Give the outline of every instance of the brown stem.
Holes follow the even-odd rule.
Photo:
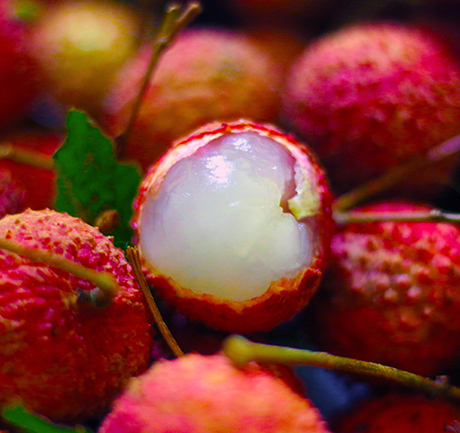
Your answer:
[[[88,302],[94,306],[100,307],[104,307],[109,305],[117,294],[119,290],[119,286],[117,281],[113,275],[107,272],[99,272],[85,267],[85,266],[74,263],[63,257],[59,256],[37,249],[32,249],[24,247],[12,241],[0,238],[0,248],[1,248],[25,257],[33,261],[44,263],[68,272],[76,277],[85,279],[97,287],[90,292],[92,293],[81,292],[82,301]]]
[[[7,159],[16,162],[29,165],[35,167],[45,169],[54,169],[54,161],[52,157],[39,152],[19,148],[7,142],[2,142],[0,145],[0,159]]]
[[[424,222],[447,222],[456,224],[460,223],[460,214],[445,212],[439,209],[435,209],[427,211],[421,211],[404,213],[399,211],[395,212],[366,212],[352,211],[344,212],[334,211],[334,219],[337,224],[362,223],[391,221]]]
[[[176,357],[180,357],[184,355],[184,353],[180,348],[163,319],[150,290],[142,270],[142,267],[138,250],[134,247],[128,247],[127,251],[128,259],[133,269],[136,278],[146,300],[155,322],[163,337]]]
[[[411,175],[415,174],[430,165],[440,161],[450,156],[456,155],[460,150],[460,135],[458,135],[444,142],[428,151],[426,155],[415,157],[406,163],[391,169],[383,175],[344,194],[336,199],[334,205],[335,210],[340,211],[345,211],[352,208],[358,204],[393,186],[406,179]]]
[[[294,348],[254,343],[241,336],[233,335],[224,340],[223,351],[237,367],[243,367],[252,361],[263,363],[278,363],[314,366],[350,374],[363,375],[378,379],[382,379],[399,385],[416,389],[432,396],[440,396],[460,402],[460,388],[449,385],[446,381],[433,380],[405,371],[375,363],[336,356],[326,353]]]
[[[147,92],[151,78],[160,58],[163,53],[174,40],[181,30],[201,12],[201,5],[197,2],[192,2],[187,4],[182,12],[180,5],[174,4],[170,5],[167,9],[160,25],[159,31],[154,39],[153,51],[139,91],[134,101],[126,128],[122,134],[117,139],[117,151],[119,156],[122,157],[125,149],[128,138],[131,133],[137,118],[143,101]]]

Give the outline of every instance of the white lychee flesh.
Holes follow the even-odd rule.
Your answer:
[[[299,202],[308,201],[308,191],[316,190],[313,185],[297,187],[299,174],[296,161],[286,148],[270,138],[253,132],[242,132],[223,135],[204,146],[190,156],[177,161],[167,173],[157,194],[146,196],[139,217],[139,247],[146,261],[158,273],[169,277],[181,286],[200,294],[208,294],[235,301],[244,301],[263,295],[273,281],[294,277],[311,262],[313,254],[312,237],[306,219],[300,219],[298,211]]]

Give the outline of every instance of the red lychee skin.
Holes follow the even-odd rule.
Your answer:
[[[148,365],[152,342],[150,327],[142,295],[122,251],[114,247],[111,239],[104,236],[95,228],[76,218],[50,210],[36,211],[28,210],[21,214],[7,216],[0,220],[0,236],[23,247],[51,253],[94,270],[110,272],[117,280],[120,290],[109,307],[97,308],[83,305],[76,300],[80,291],[95,289],[92,284],[65,271],[32,261],[5,250],[0,251],[0,406],[20,399],[29,409],[58,422],[74,422],[104,415],[112,401],[124,388],[130,377],[144,372]]]
[[[283,118],[312,146],[327,169],[332,188],[341,193],[383,174],[414,156],[424,154],[431,148],[460,133],[460,64],[449,48],[434,32],[406,24],[375,22],[346,27],[323,37],[309,46],[292,67],[283,96]],[[446,162],[426,171],[393,192],[406,197],[431,198],[437,194],[452,174],[456,158],[451,158]]]
[[[445,428],[460,420],[460,407],[441,398],[426,398],[420,395],[391,392],[382,396],[375,397],[361,404],[350,414],[343,414],[332,427],[335,433],[354,433],[358,432],[369,433],[429,433],[451,431]]]
[[[244,369],[238,369],[222,354],[207,356],[191,354],[172,361],[159,361],[142,376],[132,381],[125,392],[115,403],[113,410],[102,423],[99,433],[164,433],[168,432],[185,433],[229,432],[254,433],[260,432],[269,433],[327,433],[327,427],[317,411],[308,400],[293,392],[284,382],[253,362]]]
[[[326,263],[330,240],[334,231],[334,224],[331,211],[332,199],[325,174],[314,156],[308,148],[300,143],[291,135],[287,135],[272,125],[260,124],[245,120],[240,120],[235,122],[225,123],[215,122],[204,126],[185,138],[177,141],[158,163],[152,166],[141,183],[139,193],[134,202],[134,213],[132,225],[137,234],[139,233],[139,215],[146,197],[157,194],[167,173],[176,162],[191,155],[208,143],[226,134],[253,131],[272,139],[286,148],[301,166],[311,165],[312,174],[316,177],[320,200],[316,214],[308,218],[316,231],[315,246],[315,253],[310,266],[305,268],[294,278],[283,278],[278,281],[274,281],[263,295],[244,302],[239,302],[221,298],[207,294],[198,294],[187,288],[181,287],[171,278],[156,274],[145,264],[146,277],[164,299],[177,308],[180,313],[194,320],[200,321],[216,329],[236,333],[248,333],[268,330],[289,319],[307,304],[320,282]]]
[[[0,101],[0,127],[5,127],[11,122],[16,121],[26,113],[28,105],[38,93],[39,75],[39,69],[36,63],[31,56],[28,32],[23,23],[19,18],[15,17],[12,2],[8,0],[3,0],[0,5],[0,92],[1,96]]]
[[[329,266],[312,307],[316,320],[313,328],[317,342],[322,348],[335,354],[380,363],[427,376],[439,375],[460,356],[460,295],[458,289],[460,282],[460,228],[454,224],[443,222],[390,222],[349,223],[339,228],[331,243],[331,252]],[[363,213],[375,211],[387,211],[402,213],[432,209],[428,206],[405,202],[385,202],[360,208]]]
[[[21,212],[26,209],[25,202],[25,189],[13,180],[10,170],[0,169],[0,218],[1,218],[8,214],[12,214]]]
[[[16,161],[6,158],[0,158],[0,169],[6,169],[10,171],[15,181],[25,189],[25,199],[24,207],[36,210],[48,208],[53,208],[56,194],[56,172],[54,168],[41,168],[25,163]],[[64,142],[64,136],[59,133],[26,131],[22,132],[14,132],[2,137],[0,144],[8,144],[20,150],[36,152],[46,157],[51,157]]]
[[[174,141],[205,123],[216,120],[231,121],[244,117],[251,118],[257,121],[272,122],[276,119],[279,109],[279,90],[281,78],[281,67],[242,33],[212,29],[191,29],[180,34],[168,51],[164,53],[156,69],[133,129],[130,134],[123,155],[128,159],[139,161],[144,170],[159,158]],[[134,100],[137,95],[151,56],[151,47],[144,47],[135,58],[121,70],[111,92],[106,100],[106,113],[100,122],[109,134],[116,137],[126,128]]]

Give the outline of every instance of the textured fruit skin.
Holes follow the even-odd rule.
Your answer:
[[[279,111],[279,88],[281,81],[281,67],[243,35],[236,32],[213,29],[193,29],[184,31],[164,54],[158,64],[123,154],[126,158],[139,161],[144,170],[159,158],[174,141],[209,121],[229,121],[245,117],[258,121],[273,122]],[[106,113],[101,122],[109,134],[116,137],[123,132],[127,124],[134,100],[137,95],[151,55],[151,47],[144,47],[135,58],[120,71],[116,82],[106,100]]]
[[[0,161],[0,169],[6,169],[10,171],[14,179],[25,191],[24,204],[24,208],[30,208],[36,210],[54,207],[56,191],[56,172],[54,168],[41,168],[20,162],[11,160],[3,157]],[[64,136],[59,133],[40,132],[28,131],[10,133],[2,137],[2,142],[8,143],[15,148],[26,151],[37,152],[45,157],[51,157],[64,141]]]
[[[353,223],[340,227],[332,241],[329,266],[313,306],[316,319],[314,329],[317,342],[322,348],[335,354],[381,363],[427,376],[439,375],[460,356],[460,296],[458,289],[460,282],[460,229],[457,225],[443,222],[389,222]],[[374,211],[389,211],[399,213],[431,209],[427,206],[404,202],[385,202],[360,208],[363,213]]]
[[[460,65],[446,44],[432,31],[405,24],[375,22],[347,27],[323,37],[309,46],[292,67],[283,96],[283,118],[312,146],[327,169],[333,189],[341,193],[370,180],[416,155],[422,155],[435,146],[460,133]],[[452,158],[435,169],[429,170],[396,190],[396,194],[415,195],[429,197],[439,192],[440,186],[451,175],[456,158]]]
[[[64,105],[84,110],[94,118],[100,115],[102,101],[116,74],[127,59],[137,51],[136,39],[138,32],[139,18],[133,9],[119,1],[107,0],[91,0],[87,1],[71,0],[48,5],[34,27],[31,37],[34,55],[42,71],[48,90]]]
[[[26,209],[25,202],[25,195],[26,193],[22,186],[15,182],[9,170],[0,169],[0,218],[1,218],[8,214],[12,214],[21,212]]]
[[[39,69],[31,54],[28,32],[21,20],[14,16],[14,11],[12,4],[9,0],[3,0],[0,5],[0,92],[1,96],[0,103],[0,127],[6,127],[10,122],[14,122],[24,115],[27,110],[29,104],[38,93],[39,75]]]
[[[152,337],[143,298],[122,251],[114,247],[110,238],[105,237],[95,228],[76,218],[50,210],[36,211],[27,210],[22,214],[7,216],[0,221],[0,236],[24,247],[49,252],[94,270],[110,272],[119,283],[120,290],[109,307],[97,309],[77,303],[78,291],[94,289],[92,284],[65,271],[33,261],[0,249],[0,406],[19,398],[31,409],[55,421],[73,422],[103,415],[109,408],[112,401],[124,388],[130,377],[146,370],[152,345]]]
[[[158,361],[148,372],[132,381],[125,392],[115,403],[114,408],[103,422],[99,433],[164,433],[168,432],[183,433],[227,433],[234,432],[295,433],[299,432],[324,433],[328,431],[318,412],[308,400],[291,391],[284,382],[253,362],[245,370],[234,367],[228,358],[221,354],[206,356],[191,354],[173,361]]]
[[[334,433],[429,433],[451,431],[445,428],[460,419],[460,408],[444,399],[440,398],[429,399],[420,395],[391,392],[382,396],[373,398],[360,405],[350,414],[345,414],[332,426]]]
[[[294,278],[283,278],[278,281],[273,281],[267,291],[261,296],[242,302],[233,301],[206,294],[198,294],[189,289],[180,286],[171,278],[157,274],[144,263],[147,277],[149,281],[166,301],[175,306],[181,314],[220,330],[237,333],[246,333],[269,330],[292,316],[306,305],[316,289],[322,276],[326,263],[329,246],[334,229],[331,211],[332,199],[325,174],[314,156],[306,146],[302,145],[292,136],[287,135],[271,125],[254,123],[246,120],[224,123],[217,122],[208,124],[181,140],[177,141],[158,163],[151,167],[141,184],[139,193],[134,203],[133,227],[139,234],[139,214],[147,196],[157,194],[168,171],[177,161],[191,155],[211,141],[225,134],[241,132],[254,131],[271,138],[287,148],[301,166],[310,165],[312,177],[316,178],[319,200],[316,214],[308,218],[316,231],[315,252],[311,265],[305,268]]]

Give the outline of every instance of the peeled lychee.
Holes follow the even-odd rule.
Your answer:
[[[70,0],[47,5],[35,26],[32,33],[32,44],[35,56],[42,70],[48,91],[67,107],[74,107],[84,110],[94,117],[99,116],[102,102],[117,72],[128,58],[136,52],[140,20],[135,10],[123,2],[114,0]]]
[[[422,395],[391,392],[381,396],[376,396],[361,404],[350,414],[343,414],[335,423],[333,431],[337,433],[414,433],[455,432],[454,426],[459,426],[460,416],[460,408],[455,404],[441,398],[428,398]]]
[[[272,126],[242,120],[232,123],[211,123],[175,144],[156,165],[151,168],[141,184],[140,192],[136,200],[133,224],[138,236],[138,245],[152,283],[161,295],[184,315],[227,332],[249,332],[267,330],[290,318],[306,304],[319,283],[332,233],[331,198],[324,173],[308,148]]]
[[[183,31],[163,55],[154,73],[135,124],[128,137],[122,156],[139,161],[145,170],[162,155],[167,148],[177,139],[210,121],[232,121],[244,117],[266,122],[274,122],[279,110],[279,89],[281,81],[281,67],[243,34],[237,32],[202,28]],[[151,56],[151,47],[147,46],[121,70],[105,105],[106,112],[102,124],[110,135],[117,136],[124,132],[149,61]]]
[[[423,155],[433,147],[460,133],[460,63],[447,44],[428,29],[399,23],[374,22],[346,27],[324,36],[309,46],[292,67],[283,96],[283,117],[315,150],[328,172],[332,188],[341,193],[364,183],[417,156]],[[407,196],[434,197],[451,178],[457,157],[425,170],[394,193]]]
[[[143,375],[131,381],[127,389],[115,403],[113,410],[102,423],[99,433],[164,433],[168,432],[183,433],[232,433],[237,432],[246,433],[327,433],[328,430],[317,409],[305,398],[292,391],[284,382],[265,369],[254,363],[249,364],[246,369],[238,369],[222,354],[207,356],[193,354],[171,361],[158,361]]]
[[[141,373],[147,368],[152,345],[150,326],[142,295],[122,251],[114,247],[111,239],[104,236],[95,228],[76,218],[50,210],[36,211],[28,210],[20,214],[7,216],[0,220],[0,238],[26,249],[45,252],[95,271],[112,273],[120,287],[111,304],[103,308],[92,307],[80,301],[82,295],[96,289],[93,284],[57,267],[29,259],[4,249],[0,250],[0,406],[21,401],[29,409],[56,421],[69,423],[103,415],[109,408],[112,401],[125,387],[130,377]]]
[[[389,215],[406,215],[430,211],[430,207],[407,202],[383,202],[366,206],[355,210],[359,215],[368,216],[371,221],[347,224],[339,228],[331,243],[331,254],[328,268],[312,307],[315,317],[315,326],[308,328],[321,348],[335,354],[380,363],[427,376],[440,375],[460,357],[460,294],[458,288],[460,284],[460,228],[457,224],[445,222],[372,221],[373,211]]]

